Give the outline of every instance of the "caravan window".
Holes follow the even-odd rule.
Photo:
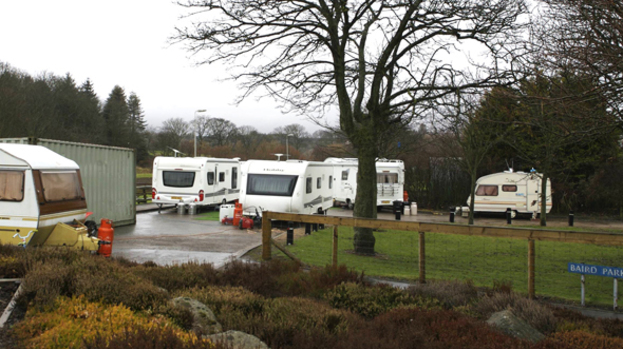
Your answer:
[[[0,171],[0,201],[23,201],[24,181],[24,171]]]
[[[235,189],[237,188],[238,172],[236,167],[232,168],[231,188],[231,189]]]
[[[348,180],[349,171],[348,170],[344,170],[343,172],[342,170],[342,180]]]
[[[396,173],[377,173],[377,184],[394,184],[398,182],[398,174]]]
[[[225,180],[225,172],[220,172],[219,175],[219,182],[224,182]]]
[[[58,172],[41,172],[41,179],[44,197],[47,202],[62,201],[80,199],[82,198],[82,192],[78,175],[76,171],[66,171]]]
[[[214,184],[215,174],[214,172],[208,172],[207,175],[207,179],[208,185],[212,185]]]
[[[502,187],[502,191],[507,192],[517,192],[517,186],[515,185],[503,185]]]
[[[306,192],[307,194],[312,193],[312,179],[313,178],[309,177],[307,178],[306,179]]]
[[[476,191],[476,195],[479,196],[497,196],[498,194],[498,186],[496,185],[479,185]]]
[[[163,171],[163,184],[168,187],[185,188],[193,187],[195,175],[195,172],[171,171]]]
[[[317,179],[317,189],[321,189],[321,179],[319,176]]]
[[[248,174],[247,193],[249,195],[257,195],[280,196],[292,196],[298,177],[299,176],[277,175],[255,174]]]
[[[328,185],[329,185],[329,189],[332,189],[332,185],[333,177],[331,176],[329,176],[329,180]]]

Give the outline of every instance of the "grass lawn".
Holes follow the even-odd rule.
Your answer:
[[[209,211],[197,215],[194,219],[197,220],[218,221],[219,221],[219,211]]]
[[[136,176],[136,178],[152,178],[152,173],[137,173]]]
[[[426,279],[449,279],[471,280],[478,286],[493,286],[494,282],[511,284],[514,290],[527,293],[527,265],[528,245],[527,241],[511,239],[437,234],[426,233]],[[623,248],[567,243],[560,243],[536,241],[536,295],[560,298],[575,301],[580,301],[580,275],[567,273],[567,263],[571,262],[618,267],[623,267]],[[353,254],[353,228],[341,227],[339,231],[338,252],[338,263],[363,272],[367,275],[409,280],[416,280],[418,276],[418,260],[419,242],[417,233],[395,231],[375,232],[377,257],[366,257]],[[320,231],[296,240],[294,244],[287,249],[304,262],[312,265],[323,266],[331,263],[332,239],[332,228]],[[613,278],[586,276],[586,301],[591,304],[602,305],[613,304]]]

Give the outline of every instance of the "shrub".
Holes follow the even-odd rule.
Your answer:
[[[392,310],[377,317],[370,321],[359,322],[350,327],[348,333],[337,336],[318,335],[306,336],[302,334],[295,336],[292,345],[283,348],[311,349],[316,348],[348,349],[359,348],[391,349],[400,348],[437,349],[446,348],[476,348],[481,349],[498,348],[511,349],[530,348],[531,344],[525,341],[509,337],[491,328],[487,324],[456,312],[449,311],[400,308]],[[548,349],[555,349],[551,345]]]
[[[70,252],[56,259],[52,258],[38,258],[35,252],[28,258],[28,272],[24,278],[24,287],[20,302],[31,302],[38,307],[49,307],[57,297],[64,296],[69,297],[83,295],[90,301],[99,301],[109,304],[124,304],[134,310],[155,309],[166,304],[168,297],[166,291],[160,289],[148,281],[137,277],[131,273],[130,269],[120,266],[116,261],[106,259],[102,257],[77,254],[78,258],[74,258],[74,253]]]
[[[474,309],[478,313],[485,319],[490,317],[493,313],[510,308],[515,315],[525,321],[533,327],[545,334],[551,333],[556,330],[557,320],[552,312],[549,308],[534,301],[526,298],[516,293],[496,293],[492,295],[483,297],[476,305]]]
[[[463,307],[474,303],[478,298],[478,290],[471,281],[464,282],[456,280],[454,281],[431,281],[423,284],[419,283],[409,287],[407,291],[412,295],[427,298],[432,298],[437,299],[444,308],[449,309],[457,307]]]
[[[24,320],[16,324],[13,329],[13,333],[20,343],[20,347],[41,349],[52,348],[81,348],[84,342],[91,342],[97,338],[104,341],[126,331],[133,332],[141,328],[157,327],[163,330],[167,330],[185,342],[197,341],[194,334],[184,332],[173,326],[169,321],[162,317],[155,317],[149,318],[137,315],[124,305],[106,306],[100,303],[88,302],[84,297],[72,298],[60,297],[54,303],[53,309],[46,311],[40,311],[33,308],[29,309]]]
[[[185,264],[160,267],[156,267],[150,264],[146,264],[133,268],[133,273],[140,277],[151,281],[152,283],[169,291],[174,291],[188,288],[209,286],[217,283],[218,271],[210,264],[200,264],[195,262],[183,263]]]
[[[171,328],[164,328],[155,327],[151,328],[139,328],[135,331],[124,330],[122,333],[115,333],[108,339],[98,335],[93,339],[85,342],[84,349],[125,349],[129,348],[152,349],[225,349],[229,347],[219,343],[213,343],[208,340],[196,339],[189,341],[183,341]]]
[[[604,349],[618,349],[623,348],[623,338],[613,338],[601,335],[592,334],[582,331],[569,331],[567,332],[561,332],[553,334],[550,339],[556,341],[560,344],[579,349],[593,349],[597,348]]]
[[[433,307],[438,305],[438,301],[431,299],[425,299],[419,296],[413,295],[388,285],[383,285],[367,286],[351,283],[342,283],[326,294],[325,298],[331,306],[340,309],[347,309],[351,311],[367,318],[372,318],[382,313],[397,307],[404,306],[414,306]]]
[[[267,298],[252,293],[240,287],[214,287],[190,290],[181,293],[181,295],[196,299],[207,305],[213,312],[225,330],[235,329],[255,335],[264,341],[271,347],[277,348],[291,346],[297,336],[316,336],[332,338],[334,334],[345,333],[352,323],[359,321],[355,315],[347,311],[334,309],[325,303],[317,300],[300,298]]]
[[[574,331],[582,331],[600,335],[623,338],[623,321],[616,319],[596,319],[587,317],[576,311],[555,307],[551,310],[558,320],[557,332]]]

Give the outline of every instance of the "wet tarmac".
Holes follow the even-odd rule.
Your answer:
[[[261,245],[261,234],[257,232],[237,229],[231,226],[225,226],[215,221],[196,220],[197,215],[178,215],[175,210],[165,210],[160,213],[156,211],[137,214],[137,225],[116,228],[113,246],[113,256],[122,257],[139,262],[152,261],[160,265],[166,265],[177,264],[191,261],[212,263],[217,267],[221,266],[232,258],[237,258],[251,249]]]

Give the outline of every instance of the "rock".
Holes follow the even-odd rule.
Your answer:
[[[487,321],[488,324],[494,326],[504,333],[513,337],[527,340],[535,343],[545,338],[546,337],[523,320],[517,317],[509,310],[505,310],[493,314]]]
[[[237,349],[270,349],[267,345],[258,338],[252,335],[243,332],[237,331],[228,331],[224,332],[215,334],[208,336],[204,336],[202,337],[208,339],[214,342],[221,342],[226,344],[232,348]]]
[[[194,299],[186,297],[178,297],[173,300],[174,307],[182,307],[190,310],[193,315],[193,323],[192,330],[199,336],[208,334],[212,334],[222,332],[222,326],[216,319],[213,312],[204,304]]]

